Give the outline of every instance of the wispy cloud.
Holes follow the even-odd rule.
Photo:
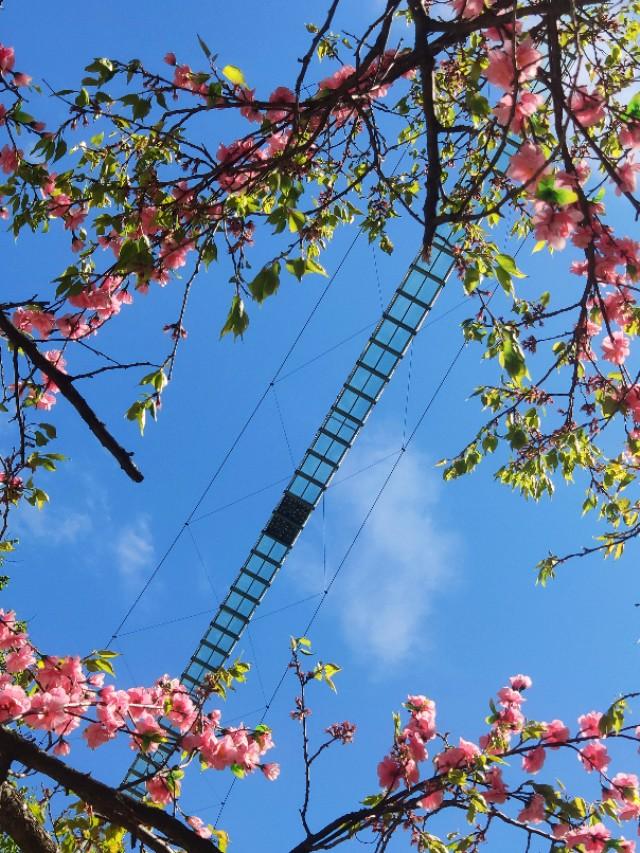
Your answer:
[[[336,612],[347,640],[355,655],[383,666],[397,663],[410,657],[412,649],[419,649],[421,654],[433,641],[429,628],[429,618],[439,593],[455,582],[455,565],[459,544],[455,533],[444,529],[438,519],[437,506],[441,486],[431,460],[418,451],[408,450],[399,464],[342,571],[342,575],[332,593],[331,607]],[[359,524],[367,512],[393,459],[346,481],[328,495],[333,519],[353,519],[353,525]],[[383,457],[393,450],[380,434],[368,443],[365,458],[358,461],[361,468]],[[309,562],[315,563],[313,574],[318,581],[317,556],[312,560],[305,560],[305,574],[309,574]]]
[[[56,504],[47,505],[41,510],[35,509],[23,502],[16,513],[16,531],[19,538],[32,537],[38,539],[46,539],[48,545],[66,545],[75,544],[92,532],[93,524],[92,516],[87,512],[74,510]]]
[[[141,573],[152,564],[155,553],[151,528],[148,516],[141,515],[130,523],[121,528],[116,535],[113,547],[115,552],[117,570],[126,584],[139,584]]]

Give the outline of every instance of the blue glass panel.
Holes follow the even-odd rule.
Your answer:
[[[424,273],[416,269],[412,269],[402,285],[402,289],[409,294],[413,296],[417,295],[424,282]]]
[[[318,486],[308,481],[304,490],[300,496],[306,500],[310,503],[315,504],[316,501],[321,493],[321,488]]]
[[[396,326],[396,330],[393,334],[389,342],[389,346],[390,346],[397,351],[403,352],[408,342],[412,336],[409,331]]]
[[[441,283],[430,278],[426,278],[422,286],[421,290],[417,293],[416,297],[420,299],[427,304],[431,304],[441,287]]]
[[[426,313],[426,310],[414,302],[405,315],[404,322],[408,325],[415,329],[417,329]]]
[[[412,303],[409,299],[401,294],[398,294],[393,300],[389,307],[388,312],[391,317],[401,322],[405,322],[404,318]]]
[[[390,345],[390,342],[394,334],[397,329],[397,325],[389,319],[384,319],[378,330],[374,334],[374,339],[386,345]]]
[[[326,435],[321,433],[312,446],[312,449],[334,462],[338,464],[346,452],[347,448],[342,444]]]
[[[365,417],[372,405],[370,402],[349,389],[345,389],[338,399],[337,404],[339,408],[355,417],[359,420],[363,421]]]
[[[335,411],[326,419],[326,428],[331,432],[336,435],[344,441],[351,443],[357,430],[356,425],[346,419]]]

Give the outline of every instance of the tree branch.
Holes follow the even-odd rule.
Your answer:
[[[60,392],[75,409],[98,440],[117,461],[128,476],[135,482],[141,482],[144,476],[131,459],[132,454],[119,444],[76,388],[70,378],[44,357],[34,342],[14,326],[4,312],[0,310],[0,329],[13,346],[21,349],[34,366],[42,371],[59,388]]]
[[[167,853],[168,848],[165,842],[157,838],[143,827],[151,827],[161,833],[171,843],[191,853],[216,853],[218,847],[210,841],[199,836],[180,821],[163,810],[146,804],[115,790],[92,777],[75,770],[59,759],[43,751],[35,744],[13,731],[0,726],[0,760],[18,761],[27,767],[43,774],[74,793],[90,805],[108,821],[128,831],[158,853]]]
[[[59,848],[29,809],[23,798],[15,787],[10,782],[4,782],[0,787],[0,830],[8,835],[21,850],[31,853],[59,853]]]

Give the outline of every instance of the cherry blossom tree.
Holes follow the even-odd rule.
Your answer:
[[[596,543],[572,554],[547,556],[537,567],[544,584],[568,558],[596,551],[617,557],[640,531],[636,482],[640,444],[640,382],[633,349],[640,325],[637,301],[640,243],[614,228],[611,212],[625,208],[637,220],[640,125],[638,2],[557,0],[508,3],[501,0],[389,0],[359,36],[339,31],[341,0],[330,0],[320,21],[308,24],[309,47],[289,80],[267,93],[232,63],[221,62],[202,39],[193,57],[166,56],[149,68],[138,60],[100,57],[89,64],[79,87],[44,93],[9,45],[0,45],[1,215],[16,238],[27,228],[45,240],[68,238],[69,265],[29,294],[8,294],[0,307],[1,407],[13,440],[0,469],[1,549],[11,551],[10,510],[23,499],[39,507],[48,499],[40,476],[61,463],[64,444],[44,414],[63,398],[132,480],[143,479],[130,454],[80,389],[105,372],[114,384],[133,371],[139,382],[138,398],[123,409],[140,430],[156,415],[187,332],[189,299],[203,269],[231,269],[228,316],[220,318],[221,336],[247,334],[252,305],[275,295],[283,276],[325,275],[322,254],[339,226],[357,226],[385,252],[393,251],[387,223],[401,215],[421,224],[423,256],[428,259],[436,233],[448,233],[470,308],[462,334],[496,364],[493,383],[475,390],[488,418],[462,451],[444,463],[445,480],[471,472],[486,455],[498,454],[497,479],[524,496],[537,499],[578,474],[587,483],[583,511],[596,511],[606,526]],[[624,767],[611,777],[605,738],[636,745],[637,733],[625,722],[626,695],[601,714],[586,713],[574,732],[558,721],[526,721],[521,707],[529,679],[518,675],[498,693],[483,741],[451,743],[436,731],[434,702],[419,694],[406,700],[407,723],[397,717],[391,751],[378,767],[381,792],[316,831],[306,821],[312,766],[328,744],[349,742],[353,724],[333,724],[317,753],[309,747],[305,687],[333,676],[325,663],[305,672],[297,639],[291,661],[301,689],[293,715],[301,722],[306,772],[300,851],[327,849],[363,832],[383,851],[393,833],[408,830],[417,850],[475,850],[499,823],[548,841],[554,849],[633,850],[605,821],[638,818],[638,779]],[[271,742],[268,731],[225,728],[207,702],[228,680],[245,676],[242,667],[219,675],[197,702],[169,676],[139,690],[119,691],[95,677],[112,666],[101,652],[81,660],[40,655],[11,611],[0,621],[0,754],[5,781],[16,763],[47,776],[79,798],[75,819],[66,809],[53,837],[12,781],[2,782],[3,830],[26,849],[79,849],[76,832],[90,832],[87,849],[120,850],[125,832],[151,850],[222,848],[225,840],[192,816],[174,816],[83,777],[65,763],[68,731],[81,725],[91,748],[124,733],[146,751],[170,735],[160,722],[167,716],[180,730],[183,754],[215,769],[276,775],[275,765],[262,759]],[[134,300],[152,300],[156,287],[181,288],[181,309],[162,328],[168,342],[163,360],[131,363],[99,349],[100,336]],[[594,803],[532,780],[551,750],[577,754],[586,771],[600,774],[604,794]],[[529,236],[555,270],[554,287],[542,291],[497,243],[505,229],[515,244]],[[181,762],[147,781],[149,797],[159,804],[176,803],[184,769]],[[432,816],[463,809],[471,823],[469,833],[441,836],[429,829]],[[37,116],[45,95],[60,111],[55,126],[45,126]],[[269,260],[256,274],[250,263],[255,244],[268,247]],[[227,137],[228,115],[242,118],[247,130],[235,140]],[[524,779],[515,785],[504,780],[503,765],[522,764]],[[28,737],[29,730],[47,731],[48,747],[41,750]],[[78,372],[79,353],[95,356],[95,367]],[[436,744],[433,770],[425,771],[428,744]]]

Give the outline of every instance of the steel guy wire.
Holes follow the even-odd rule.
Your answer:
[[[303,631],[303,635],[307,635],[315,622],[331,590],[358,541],[378,503],[406,452],[464,350],[466,346],[465,340],[457,350],[408,437],[405,444],[397,456],[338,565]],[[260,723],[264,722],[270,709],[284,682],[289,671],[289,667],[287,663],[265,707]],[[235,778],[230,784],[226,794],[221,803],[215,822],[216,827],[235,785]]]
[[[310,323],[329,291],[333,282],[338,275],[354,247],[362,232],[362,227],[356,233],[325,287],[319,296],[279,365],[272,378],[266,386],[209,480],[182,525],[173,538],[140,591],[128,609],[106,644],[106,648],[110,647],[148,589],[183,534],[185,529],[193,518],[227,463],[271,390]]]

